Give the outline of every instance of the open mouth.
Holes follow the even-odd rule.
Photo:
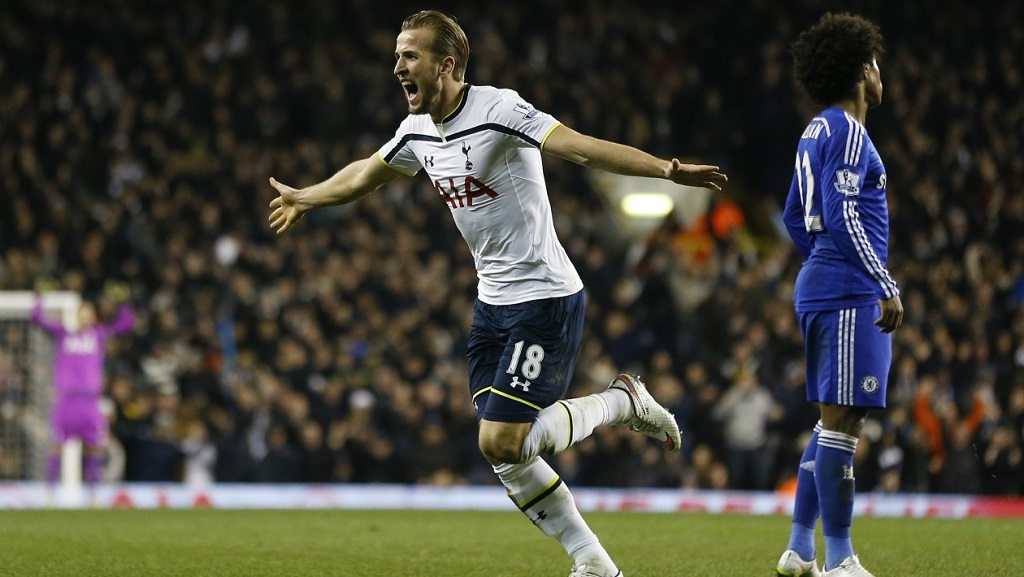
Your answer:
[[[407,80],[403,80],[402,83],[403,88],[405,91],[407,99],[410,103],[414,103],[417,98],[419,89],[417,85],[411,81]]]

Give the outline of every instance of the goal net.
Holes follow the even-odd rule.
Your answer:
[[[0,291],[0,480],[43,480],[46,456],[52,442],[49,427],[49,415],[53,397],[52,371],[54,355],[53,340],[44,330],[29,321],[36,295],[29,291]],[[43,306],[49,318],[59,318],[69,327],[74,324],[81,299],[77,292],[49,292],[42,294]]]

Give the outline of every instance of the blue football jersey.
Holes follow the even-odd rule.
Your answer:
[[[890,299],[899,294],[899,289],[887,270],[889,226],[885,168],[863,125],[839,107],[830,107],[811,120],[800,139],[797,151],[794,175],[784,211],[784,221],[791,237],[805,259],[796,282],[794,298],[797,312],[832,310],[870,305],[878,299]]]

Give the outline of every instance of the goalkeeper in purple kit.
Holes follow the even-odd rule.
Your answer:
[[[100,479],[104,448],[107,442],[108,424],[98,405],[104,386],[105,343],[113,335],[130,331],[136,322],[134,312],[127,302],[122,303],[115,319],[107,324],[98,323],[96,306],[88,301],[82,303],[77,312],[78,328],[71,330],[45,316],[42,299],[38,296],[30,319],[53,335],[55,342],[55,353],[53,374],[55,391],[51,422],[53,446],[47,460],[46,479],[52,487],[60,477],[60,448],[68,439],[79,438],[84,445],[83,475],[86,485],[92,489]]]

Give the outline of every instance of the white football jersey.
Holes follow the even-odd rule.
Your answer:
[[[473,254],[478,277],[478,296],[485,304],[504,305],[574,294],[584,288],[581,279],[556,236],[542,168],[541,148],[546,138],[560,123],[549,115],[537,110],[512,90],[467,85],[461,103],[441,124],[435,124],[427,114],[410,115],[403,121],[394,137],[379,150],[378,155],[386,165],[411,177],[424,168],[442,201],[447,204],[459,229]]]

